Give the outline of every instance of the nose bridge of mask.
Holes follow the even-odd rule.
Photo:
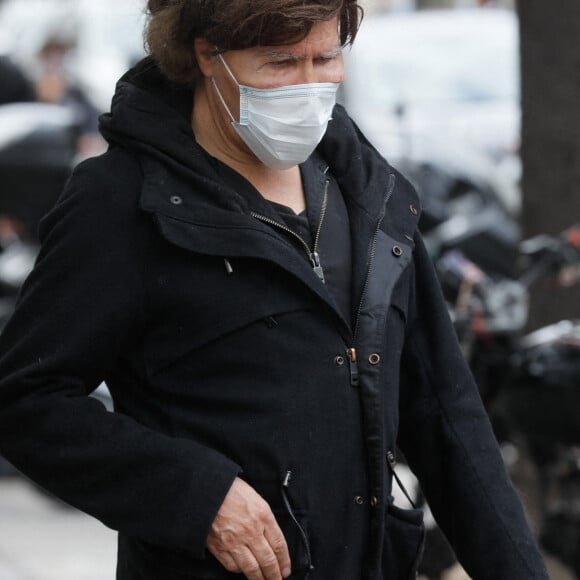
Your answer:
[[[337,83],[319,83],[321,84],[296,85],[265,91],[259,90],[247,91],[247,106],[247,112],[254,120],[267,118],[281,125],[319,126],[328,121],[328,116],[334,106],[338,87]],[[242,96],[246,93],[242,88]]]

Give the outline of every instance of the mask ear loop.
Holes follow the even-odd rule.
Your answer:
[[[221,53],[218,53],[218,57],[224,66],[224,67],[234,82],[235,82],[238,87],[240,87],[240,85]]]
[[[237,123],[237,122],[232,114],[221,93],[218,87],[214,77],[212,77],[212,83],[215,89],[217,94],[225,109],[231,119],[232,123]]]
[[[237,124],[238,123],[231,112],[221,92],[218,87],[214,77],[212,75],[212,83],[215,89],[217,94],[230,118],[233,124]],[[225,69],[235,83],[240,88],[239,84],[225,60],[220,53],[217,55],[220,60],[224,66]],[[241,115],[241,103],[240,105],[240,117]]]

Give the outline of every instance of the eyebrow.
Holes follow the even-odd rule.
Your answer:
[[[311,57],[304,55],[298,55],[291,53],[281,51],[277,50],[268,51],[264,53],[263,52],[263,56],[288,60],[295,61],[304,60]],[[322,53],[314,55],[313,58],[332,58],[336,56],[342,52],[343,48],[342,46],[337,46]]]

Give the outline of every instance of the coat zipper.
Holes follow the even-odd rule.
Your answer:
[[[313,248],[311,249],[303,238],[297,233],[285,225],[278,222],[268,217],[254,212],[250,212],[253,217],[261,221],[277,228],[291,235],[300,242],[306,253],[310,263],[314,271],[323,283],[325,283],[323,268],[320,261],[320,256],[318,252],[318,248],[321,231],[327,208],[329,180],[326,179],[324,193],[317,230],[315,236]]]
[[[379,231],[386,214],[386,207],[393,193],[395,184],[395,178],[394,174],[389,174],[389,181],[387,191],[384,200],[382,211],[379,217],[372,240],[371,248],[365,280],[355,319],[353,330],[353,345],[356,345],[356,341],[361,317],[362,308],[368,289],[370,277],[374,265]],[[358,387],[359,383],[359,373],[356,347],[352,345],[347,351],[350,369],[351,386]]]

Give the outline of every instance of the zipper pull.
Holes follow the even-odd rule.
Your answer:
[[[387,453],[386,457],[390,467],[393,469],[396,467],[396,460],[393,452],[389,450]]]
[[[350,374],[350,378],[351,386],[355,387],[359,387],[359,373],[358,366],[356,348],[348,348],[347,352],[349,360]]]
[[[314,271],[323,283],[325,283],[324,273],[320,261],[320,257],[317,251],[312,251],[309,256],[309,260],[311,264]]]

